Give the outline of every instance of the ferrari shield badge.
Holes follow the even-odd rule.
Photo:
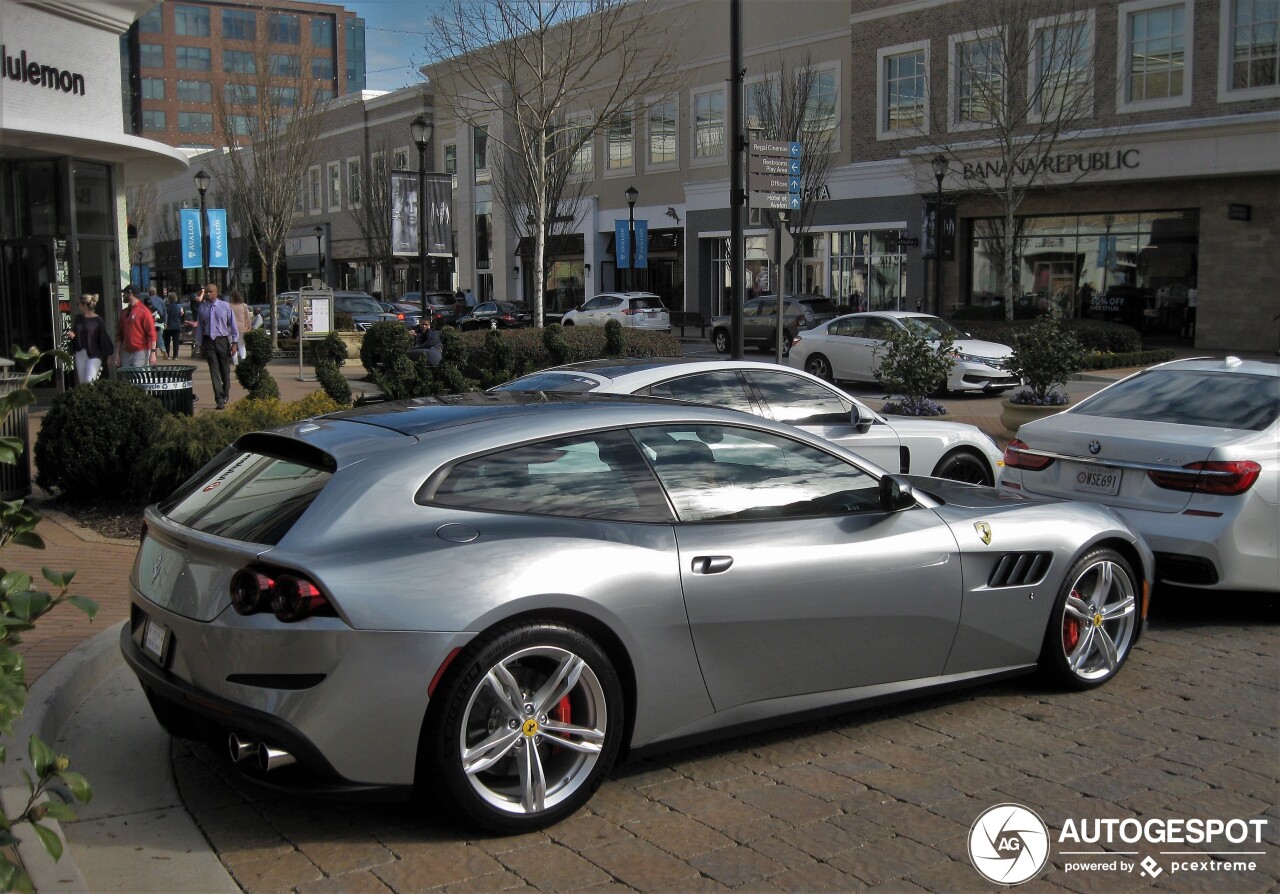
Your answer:
[[[992,537],[992,533],[990,525],[985,522],[975,522],[974,527],[985,546],[990,544]]]

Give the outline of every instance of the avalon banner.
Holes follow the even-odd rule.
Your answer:
[[[207,209],[209,226],[210,252],[209,268],[229,268],[229,252],[226,213],[226,209]]]
[[[202,232],[199,209],[180,209],[180,224],[182,265],[183,269],[202,268]]]
[[[452,175],[428,173],[425,176],[425,197],[426,245],[427,255],[435,257],[452,257],[454,253],[452,221]]]

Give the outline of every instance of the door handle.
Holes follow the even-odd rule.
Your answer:
[[[721,573],[729,569],[733,563],[733,558],[729,556],[699,556],[692,559],[691,568],[694,574],[714,574]]]

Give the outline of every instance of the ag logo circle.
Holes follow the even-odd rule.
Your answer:
[[[987,880],[1004,885],[1017,885],[1032,879],[1045,867],[1049,856],[1050,838],[1048,828],[1034,812],[1020,805],[1008,803],[989,808],[976,819],[971,828],[968,841],[968,851],[975,869]]]

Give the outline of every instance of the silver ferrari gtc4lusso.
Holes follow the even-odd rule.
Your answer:
[[[1096,687],[1118,672],[1141,632],[1153,566],[1150,550],[1108,507],[1034,498],[938,479],[891,475],[838,446],[783,424],[733,411],[632,396],[500,393],[372,405],[242,437],[170,498],[147,509],[142,543],[131,575],[132,612],[120,644],[163,726],[175,735],[227,742],[240,769],[271,784],[337,792],[375,788],[445,800],[474,822],[506,833],[530,830],[561,820],[587,801],[620,756],[766,721],[1040,669],[1070,688]]]

